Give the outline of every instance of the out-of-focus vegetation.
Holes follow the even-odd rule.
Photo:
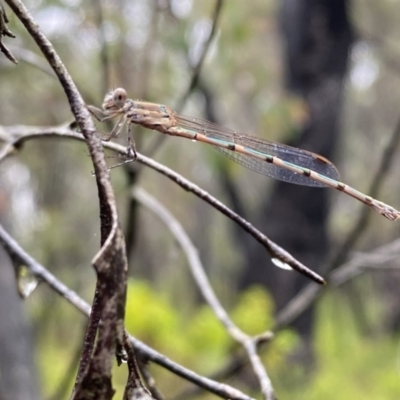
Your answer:
[[[382,315],[377,309],[376,299],[368,300],[366,306],[370,313],[369,318],[369,334],[362,329],[343,298],[342,294],[338,292],[325,298],[318,307],[318,320],[315,331],[315,348],[317,352],[316,364],[312,374],[311,383],[302,370],[295,367],[288,381],[286,371],[281,372],[283,377],[280,383],[282,384],[281,393],[284,398],[309,399],[348,399],[352,398],[367,399],[373,398],[382,399],[396,399],[400,395],[398,358],[399,352],[399,334],[393,336],[382,331]]]
[[[173,306],[165,295],[156,291],[143,281],[136,281],[129,282],[126,315],[126,328],[136,337],[176,361],[204,375],[209,375],[227,365],[231,351],[239,349],[232,342],[229,336],[208,307],[200,306],[185,313]],[[53,311],[65,316],[54,330],[49,326],[40,328],[38,352],[44,392],[53,393],[63,379],[77,349],[77,344],[81,338],[79,329],[71,333],[67,322],[74,317],[71,307],[60,301],[54,304]],[[230,313],[239,327],[249,334],[261,333],[273,325],[273,302],[263,288],[253,287],[242,294],[235,303]],[[288,330],[280,333],[278,339],[263,352],[263,359],[274,369],[283,369],[286,363],[285,358],[295,347],[298,341],[294,333]],[[158,367],[150,367],[158,384],[167,392],[177,393],[188,385],[175,378]],[[117,389],[122,391],[126,381],[126,369],[115,367]],[[55,364],[53,360],[55,354],[65,362]],[[232,384],[243,385],[240,381],[233,379]]]
[[[123,86],[131,97],[162,103],[174,108],[185,93],[195,64],[210,30],[214,1],[173,0],[169,1],[127,0],[103,2],[103,39],[99,29],[99,17],[94,2],[32,0],[25,3],[56,48],[88,104],[100,106],[105,92],[114,87]],[[399,273],[387,272],[358,277],[357,294],[345,288],[327,295],[319,304],[311,345],[316,354],[312,367],[291,360],[290,356],[301,347],[301,340],[293,331],[283,330],[261,353],[280,399],[398,399],[400,395],[399,298],[385,290],[399,282]],[[27,141],[16,156],[0,164],[1,212],[7,214],[13,236],[37,259],[65,283],[90,302],[96,281],[90,263],[99,246],[99,231],[97,194],[89,157],[83,143],[54,138]],[[284,143],[308,115],[302,101],[284,92],[282,80],[282,49],[278,26],[278,1],[254,0],[250,2],[225,1],[218,30],[201,73],[202,82],[212,94],[216,117],[228,127]],[[131,281],[127,306],[127,327],[131,333],[173,359],[207,376],[222,368],[236,348],[208,308],[203,305],[186,267],[187,262],[169,232],[155,216],[139,207],[135,222],[136,242],[130,254]],[[350,12],[358,37],[352,50],[341,122],[342,135],[335,162],[341,170],[343,181],[365,191],[379,163],[382,150],[400,118],[400,91],[399,4],[388,0],[375,2],[351,1]],[[274,302],[265,290],[258,287],[239,294],[236,289],[238,273],[247,265],[231,238],[232,223],[199,200],[152,171],[141,168],[136,182],[158,198],[181,222],[198,248],[216,292],[237,323],[248,333],[260,332],[274,326]],[[72,121],[68,103],[58,81],[41,67],[46,64],[35,44],[7,8],[16,39],[3,39],[20,63],[14,66],[0,54],[0,125],[57,125]],[[26,312],[34,328],[36,360],[44,396],[54,393],[80,348],[86,321],[53,293],[40,286],[26,302]],[[249,219],[256,225],[266,199],[259,196],[260,188],[274,185],[272,180],[253,173],[226,159],[209,147],[176,138],[167,138],[153,157],[178,171],[223,201],[229,202],[229,195],[221,190],[218,180],[218,168],[225,168],[240,189]],[[350,229],[362,206],[353,199],[332,190],[330,233],[334,249]],[[400,226],[373,214],[372,228],[366,231],[356,250],[368,252],[397,238]],[[111,171],[122,224],[128,226],[130,187],[125,171],[120,168]],[[399,157],[395,157],[379,197],[384,201],[400,208]],[[187,384],[153,365],[151,369],[166,397],[179,392]],[[188,116],[204,117],[205,93],[194,92],[181,111]],[[134,129],[138,150],[144,153],[160,138],[158,133]],[[248,381],[232,378],[232,384],[248,392]],[[107,46],[109,71],[101,58],[102,44]],[[271,268],[267,254],[260,268]],[[32,60],[27,52],[33,52],[40,60]],[[119,377],[119,384],[123,387],[125,377]],[[104,131],[110,128],[103,124],[98,127]],[[110,166],[119,159],[109,158]]]

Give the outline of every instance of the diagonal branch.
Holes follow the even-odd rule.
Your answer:
[[[123,343],[123,324],[125,301],[127,266],[124,238],[118,222],[118,218],[114,195],[100,139],[96,136],[93,122],[82,98],[63,63],[50,42],[36,23],[23,3],[18,0],[6,0],[11,9],[20,20],[39,47],[57,76],[65,92],[75,119],[86,141],[93,162],[98,191],[101,221],[101,243],[102,247],[92,262],[98,276],[94,305],[85,341],[73,397],[77,399],[86,399],[95,397],[99,399],[108,399],[112,397],[113,391],[111,383],[111,368],[117,342]],[[98,325],[100,318],[104,321],[100,328]],[[94,348],[94,342],[97,333],[97,342]]]
[[[292,256],[291,254],[272,241],[249,222],[236,213],[212,196],[207,192],[171,169],[149,158],[137,153],[137,161],[166,176],[187,191],[191,192],[212,206],[239,225],[243,229],[255,238],[259,243],[265,247],[275,265],[285,266],[296,271],[321,284],[325,283],[324,279]],[[57,127],[35,127],[33,128],[28,126],[0,127],[0,139],[7,143],[0,152],[0,161],[14,152],[16,148],[25,141],[45,136],[59,136],[82,140],[82,136],[78,133],[70,129],[68,125],[64,125]],[[104,147],[108,148],[122,155],[126,156],[126,148],[114,142],[103,142]]]
[[[132,194],[141,204],[149,209],[159,217],[167,226],[170,231],[174,236],[184,252],[188,261],[191,272],[198,287],[204,298],[212,309],[216,316],[225,327],[230,336],[244,348],[251,363],[255,374],[260,384],[263,395],[266,400],[271,400],[275,398],[271,381],[257,353],[257,339],[249,336],[242,331],[231,319],[219,301],[213,290],[205,272],[195,247],[181,225],[164,206],[144,190],[139,188],[135,188]],[[272,333],[269,337],[272,338]]]
[[[27,253],[22,248],[6,231],[0,224],[0,242],[4,247],[14,261],[26,265],[38,279],[42,280],[46,284],[62,296],[66,300],[82,313],[88,316],[90,313],[90,306],[74,292],[61,282],[43,266]],[[174,362],[151,348],[134,337],[130,337],[131,342],[137,351],[141,353],[149,360],[167,369],[173,373],[223,398],[228,398],[240,400],[253,400],[250,397],[229,385],[223,384],[201,376],[193,372]]]
[[[392,164],[395,156],[397,154],[400,142],[400,119],[399,119],[384,150],[383,151],[380,159],[380,163],[378,169],[373,177],[369,190],[367,192],[372,197],[377,197]],[[368,211],[368,209],[363,208],[357,221],[343,242],[341,246],[335,253],[336,255],[329,264],[327,268],[328,272],[334,270],[345,261],[349,253],[366,230],[366,227],[370,219],[371,215]]]
[[[177,110],[181,110],[197,85],[198,83],[203,65],[209,50],[217,32],[218,25],[223,5],[223,0],[216,0],[216,3],[212,19],[212,27],[209,36],[205,42],[203,46],[202,52],[196,64],[192,67],[191,76],[190,82],[186,91],[180,100],[177,106]]]
[[[15,64],[19,64],[15,58],[8,48],[2,43],[2,38],[3,36],[7,36],[15,39],[15,35],[8,29],[7,25],[9,21],[4,7],[0,0],[0,50],[9,60]]]

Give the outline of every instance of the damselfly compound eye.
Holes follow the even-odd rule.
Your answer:
[[[118,88],[114,90],[113,94],[113,98],[116,106],[118,107],[122,107],[125,102],[127,98],[127,94],[125,90],[122,88]]]

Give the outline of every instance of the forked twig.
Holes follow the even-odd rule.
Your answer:
[[[90,315],[91,307],[73,291],[61,282],[52,274],[25,251],[21,247],[7,232],[0,224],[0,242],[13,259],[27,266],[37,278],[49,286],[58,293],[66,300],[86,316]],[[204,377],[176,363],[165,356],[159,353],[134,337],[130,337],[130,340],[137,351],[141,352],[149,360],[165,368],[175,374],[223,398],[227,398],[241,400],[253,400],[253,399],[234,387]]]
[[[15,39],[15,35],[8,29],[7,25],[9,22],[5,9],[1,1],[1,0],[0,1],[0,50],[9,60],[15,64],[19,64],[9,49],[3,44],[2,39],[3,36],[7,36]]]
[[[204,298],[212,309],[216,316],[224,326],[231,337],[243,347],[247,354],[249,360],[260,385],[264,398],[268,400],[273,400],[275,397],[271,381],[256,351],[258,338],[256,337],[251,337],[243,332],[232,320],[219,301],[213,290],[205,272],[199,257],[197,251],[186,233],[180,224],[163,205],[141,188],[135,188],[132,193],[135,198],[144,206],[148,208],[154,213],[167,225],[169,230],[174,236],[184,252],[188,261],[191,272],[198,287]],[[272,338],[272,333],[270,333],[268,338]],[[266,333],[263,338],[266,338]]]
[[[270,239],[256,228],[248,221],[236,213],[209,193],[171,169],[137,152],[137,162],[147,166],[162,174],[177,184],[185,190],[192,193],[206,202],[232,220],[257,240],[268,252],[272,260],[279,260],[280,263],[286,264],[291,268],[317,282],[321,284],[325,282],[323,278],[296,259],[292,255]],[[14,152],[16,147],[25,141],[39,138],[45,136],[57,136],[76,139],[77,140],[83,140],[82,135],[73,130],[72,131],[68,124],[56,127],[31,127],[27,126],[5,127],[0,127],[0,138],[7,143],[0,152],[0,161]],[[112,150],[122,155],[126,155],[126,147],[113,142],[103,142],[104,147]]]
[[[101,224],[101,249],[94,258],[92,262],[98,276],[96,296],[94,302],[93,313],[94,317],[89,325],[87,337],[91,337],[91,342],[85,341],[79,369],[72,398],[77,399],[89,398],[89,392],[92,397],[105,398],[111,398],[113,391],[111,381],[111,371],[112,361],[115,356],[116,344],[123,342],[123,319],[124,315],[127,265],[123,235],[119,224],[114,195],[100,139],[96,136],[93,122],[81,96],[63,63],[51,44],[22,2],[18,0],[6,0],[10,7],[23,24],[28,32],[35,41],[51,66],[64,90],[75,119],[86,141],[93,162],[98,190]],[[100,318],[103,322],[101,326],[97,325]],[[102,385],[98,385],[99,379],[103,380]],[[8,149],[14,147],[9,144]],[[93,338],[97,338],[96,345]]]

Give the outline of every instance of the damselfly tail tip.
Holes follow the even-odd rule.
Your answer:
[[[382,215],[391,221],[395,221],[400,218],[400,212],[394,208],[384,203],[378,201],[374,201],[376,202],[370,204],[372,207]]]
[[[389,209],[391,210],[386,210],[381,214],[385,216],[385,217],[391,221],[395,221],[400,218],[400,212],[394,209]]]

